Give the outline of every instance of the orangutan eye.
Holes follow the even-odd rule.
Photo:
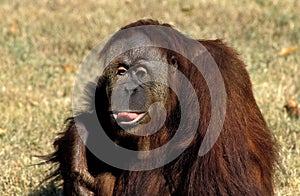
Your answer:
[[[135,72],[136,75],[138,79],[142,80],[143,79],[147,76],[147,69],[144,67],[141,66],[137,68]]]
[[[126,74],[127,70],[128,69],[124,66],[119,66],[117,69],[117,75],[122,75]]]

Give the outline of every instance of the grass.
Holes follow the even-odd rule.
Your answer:
[[[0,189],[1,195],[61,195],[61,189],[53,184],[38,186],[39,182],[50,172],[48,166],[41,166],[33,165],[41,161],[33,156],[52,152],[52,143],[56,135],[62,128],[64,119],[71,114],[71,97],[75,73],[81,61],[91,48],[104,38],[126,24],[141,18],[153,18],[173,24],[179,29],[196,38],[204,38],[211,39],[220,38],[239,51],[242,59],[246,62],[253,84],[255,96],[268,124],[280,146],[280,156],[279,165],[276,172],[275,187],[276,195],[300,195],[300,119],[291,118],[282,112],[282,108],[287,98],[294,97],[296,101],[300,103],[300,50],[285,57],[278,56],[278,52],[283,48],[293,46],[300,46],[300,31],[299,18],[300,1],[296,0],[281,1],[277,0],[235,0],[231,1],[213,0],[194,1],[190,0],[184,1],[175,0],[169,1],[162,1],[156,0],[144,2],[136,0],[106,0],[66,1],[62,0],[16,1],[1,0],[0,5],[0,112],[0,128],[5,131],[0,132]],[[63,69],[61,65],[70,65],[75,71],[69,73]]]

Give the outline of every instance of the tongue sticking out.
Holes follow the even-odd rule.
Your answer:
[[[120,121],[130,121],[135,120],[138,116],[139,118],[139,114],[135,113],[127,112],[121,112],[117,114],[117,120]]]

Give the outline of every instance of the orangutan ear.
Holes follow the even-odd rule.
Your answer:
[[[168,59],[168,63],[175,69],[171,69],[171,73],[174,74],[178,68],[178,57],[175,55],[174,54],[170,55],[170,57]]]
[[[178,60],[176,56],[174,55],[172,55],[170,60],[172,61],[170,63],[176,68],[178,68]]]

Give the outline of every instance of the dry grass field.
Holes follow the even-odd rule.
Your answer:
[[[282,109],[287,99],[294,97],[295,103],[300,103],[300,50],[287,51],[282,55],[278,55],[282,49],[296,46],[300,47],[300,0],[234,0],[230,1],[216,0],[188,0],[184,1],[176,0],[167,1],[153,0],[149,1],[129,0],[76,0],[72,1],[60,0],[0,0],[0,144],[0,195],[61,195],[61,188],[54,184],[45,184],[38,186],[41,181],[50,171],[49,166],[45,165],[34,165],[41,161],[33,156],[50,153],[53,149],[51,144],[59,131],[60,133],[65,118],[72,114],[71,106],[72,102],[71,98],[74,78],[80,63],[89,50],[104,38],[117,30],[124,25],[141,18],[152,18],[173,24],[179,29],[195,38],[202,38],[211,39],[220,38],[240,52],[241,58],[245,61],[252,80],[255,96],[268,124],[280,146],[279,161],[275,181],[276,195],[300,195],[300,118],[296,118],[284,113]]]

